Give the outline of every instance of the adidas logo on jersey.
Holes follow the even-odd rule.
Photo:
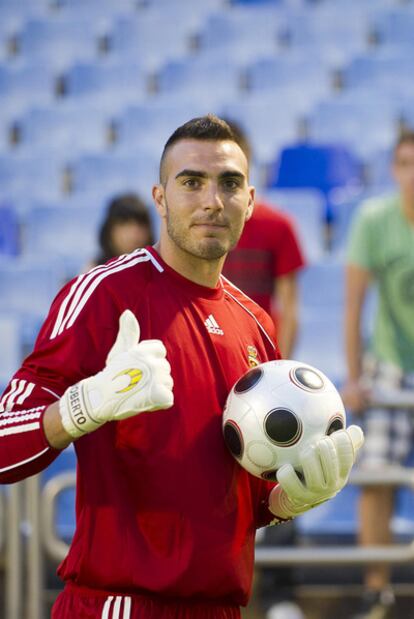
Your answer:
[[[204,323],[209,333],[214,334],[220,335],[224,335],[224,332],[220,327],[212,314],[210,314]]]

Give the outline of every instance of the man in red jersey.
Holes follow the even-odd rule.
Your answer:
[[[153,188],[154,201],[161,218],[160,240],[154,248],[139,249],[95,268],[67,284],[56,297],[31,354],[16,373],[0,400],[0,482],[11,483],[42,470],[73,440],[77,456],[77,527],[68,555],[58,569],[66,587],[53,606],[52,619],[239,619],[241,606],[247,603],[251,587],[255,528],[274,522],[283,522],[334,496],[345,485],[363,436],[356,426],[332,434],[302,452],[303,482],[289,464],[278,470],[278,485],[253,477],[241,468],[226,449],[221,430],[222,409],[230,387],[248,370],[252,346],[260,362],[278,357],[272,322],[264,311],[220,275],[226,253],[235,245],[253,208],[254,188],[248,185],[248,162],[227,124],[211,115],[190,121],[176,130],[166,143],[160,165],[160,183]]]
[[[283,357],[289,359],[293,351],[298,327],[297,276],[299,270],[305,266],[305,260],[296,233],[293,222],[288,215],[262,201],[256,200],[253,215],[246,224],[236,247],[228,254],[223,270],[224,275],[270,314],[275,320],[279,348]],[[242,128],[234,121],[227,121],[249,161],[251,160],[251,146]]]

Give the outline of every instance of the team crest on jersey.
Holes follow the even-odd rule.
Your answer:
[[[258,353],[257,349],[253,346],[248,344],[247,348],[248,356],[248,362],[250,367],[255,367],[259,365],[260,361],[258,357]]]
[[[119,393],[124,393],[132,389],[135,385],[139,383],[142,378],[142,371],[139,369],[135,369],[131,368],[123,371],[117,374],[114,378],[125,375],[125,376],[129,376],[130,381],[128,385],[122,389],[116,392]]]

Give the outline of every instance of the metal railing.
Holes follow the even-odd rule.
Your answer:
[[[25,481],[9,487],[4,507],[0,501],[0,510],[5,509],[7,534],[5,542],[6,570],[6,619],[45,619],[43,598],[45,586],[44,559],[49,558],[56,562],[64,560],[70,546],[58,535],[56,528],[56,503],[60,493],[76,485],[76,476],[73,471],[56,475],[40,488],[40,476],[32,477]],[[312,546],[288,548],[281,546],[266,547],[257,545],[255,555],[256,567],[292,565],[361,565],[377,562],[389,564],[402,564],[414,562],[414,540],[406,544],[402,543],[385,546],[358,547],[330,546]],[[414,468],[395,466],[383,468],[379,471],[356,470],[352,473],[349,483],[360,486],[371,485],[405,485],[414,490]],[[409,408],[414,412],[414,402],[411,394],[398,397],[393,393],[393,400],[375,402],[375,406],[385,406],[389,408]]]

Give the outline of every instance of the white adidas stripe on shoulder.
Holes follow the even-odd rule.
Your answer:
[[[231,297],[234,301],[248,313],[254,320],[271,345],[276,351],[276,346],[273,340],[264,327],[253,313],[238,299],[225,288],[223,286],[224,293]],[[247,299],[248,299],[254,303],[252,299],[230,281],[225,276],[221,275],[221,278],[228,284],[243,295]]]
[[[164,270],[162,266],[147,249],[139,249],[129,254],[121,256],[116,260],[108,264],[96,267],[87,273],[79,276],[73,284],[68,294],[63,301],[60,307],[57,318],[51,333],[50,339],[53,339],[67,328],[72,326],[90,297],[98,285],[107,277],[142,262],[150,261],[160,273]]]

